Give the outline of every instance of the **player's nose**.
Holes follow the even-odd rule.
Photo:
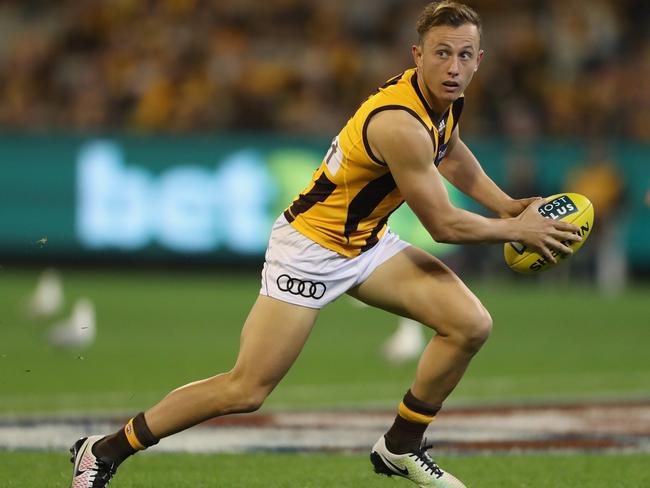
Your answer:
[[[448,74],[452,76],[455,76],[459,74],[459,61],[457,57],[456,56],[452,56],[451,55],[450,60],[448,67]]]

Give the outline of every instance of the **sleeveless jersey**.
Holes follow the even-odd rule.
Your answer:
[[[284,216],[297,231],[326,248],[348,257],[356,256],[374,246],[385,231],[388,218],[404,201],[386,163],[373,154],[367,136],[367,128],[372,116],[384,110],[404,110],[417,119],[427,130],[432,138],[434,150],[433,164],[438,165],[445,155],[450,138],[460,116],[464,100],[461,95],[439,119],[432,111],[418,86],[416,69],[410,69],[389,80],[363,103],[334,140],[320,166],[314,173],[310,183],[284,212]]]

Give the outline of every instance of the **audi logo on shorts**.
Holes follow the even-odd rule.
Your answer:
[[[295,278],[293,278],[286,274],[282,274],[277,279],[277,284],[280,290],[284,292],[288,292],[294,295],[298,295],[307,298],[321,299],[324,295],[326,290],[325,284],[321,282],[315,282],[307,280],[302,280]]]

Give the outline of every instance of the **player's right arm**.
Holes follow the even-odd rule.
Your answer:
[[[407,112],[398,110],[382,111],[371,119],[367,131],[370,147],[377,157],[387,163],[402,195],[410,207],[433,238],[438,242],[455,243],[504,242],[516,241],[538,251],[550,261],[555,262],[551,248],[570,255],[571,249],[560,241],[580,241],[577,227],[567,223],[542,217],[537,211],[543,200],[533,203],[516,218],[492,219],[455,207],[450,201],[440,173],[433,163],[433,142],[426,128]]]

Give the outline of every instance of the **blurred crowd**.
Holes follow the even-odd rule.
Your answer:
[[[333,135],[366,96],[386,79],[412,65],[410,47],[415,39],[415,20],[425,2],[393,0],[0,0],[0,130],[148,131],[163,132],[267,131],[325,135]],[[650,4],[648,0],[467,0],[483,16],[485,60],[469,91],[463,130],[475,135],[595,137],[600,134],[650,142]]]

